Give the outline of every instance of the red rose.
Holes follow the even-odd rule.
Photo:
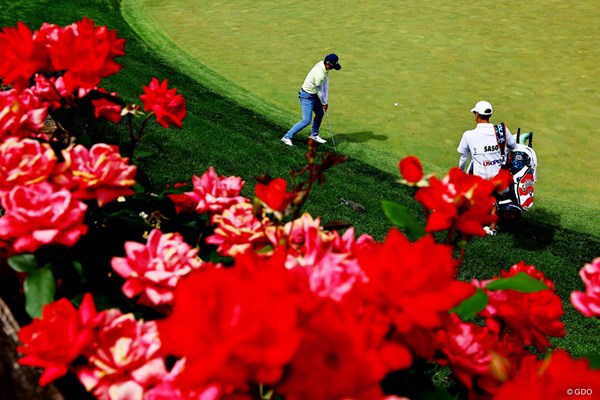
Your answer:
[[[401,176],[406,180],[408,184],[415,184],[420,181],[423,177],[423,169],[420,161],[417,157],[413,156],[409,156],[404,158],[400,161],[398,166],[400,171]]]
[[[85,294],[78,311],[68,299],[62,299],[47,305],[43,308],[41,319],[34,319],[31,324],[20,329],[18,336],[22,344],[16,349],[25,356],[18,360],[19,364],[44,368],[43,372],[38,383],[43,386],[66,374],[71,362],[81,355],[85,355],[90,350],[96,339],[96,328],[105,318],[105,312],[97,313],[93,299],[90,294]]]
[[[284,214],[286,210],[293,200],[296,194],[293,192],[287,192],[286,189],[287,183],[285,179],[281,178],[277,178],[270,181],[268,185],[257,183],[256,188],[255,186],[256,195],[261,202],[270,210],[277,213]]]
[[[117,124],[121,121],[122,117],[121,111],[122,107],[118,104],[112,101],[107,98],[100,98],[96,100],[92,100],[92,104],[94,108],[94,114],[95,118],[105,118],[112,122],[112,123]],[[107,93],[105,89],[100,88],[95,90],[102,93]],[[117,97],[117,95],[114,91],[110,96]]]
[[[78,88],[87,89],[93,88],[100,84],[102,79],[118,72],[123,67],[113,59],[124,54],[125,39],[117,38],[116,31],[110,30],[105,26],[95,26],[94,21],[88,18],[83,19],[60,30],[56,31],[54,35],[48,38],[50,57],[54,69],[58,71],[65,71],[63,77],[68,92],[72,92]]]
[[[569,399],[575,397],[591,398],[600,392],[600,371],[591,369],[588,360],[574,360],[565,350],[555,350],[547,359],[526,364],[512,380],[504,384],[495,395],[494,400],[526,400]]]
[[[290,273],[284,268],[285,252],[279,252],[267,261],[254,254],[237,255],[233,268],[208,268],[194,271],[180,280],[175,290],[175,299],[173,311],[167,318],[157,322],[164,353],[186,358],[186,367],[178,377],[178,383],[185,387],[201,387],[215,380],[242,389],[250,382],[258,382],[269,385],[276,383],[281,377],[287,364],[297,349],[302,334],[298,327],[298,295],[294,293]]]
[[[485,290],[485,285],[494,280],[490,280],[481,285],[481,283],[474,283],[483,287],[489,299],[488,306],[479,314],[486,319],[486,324],[493,332],[500,333],[501,327],[505,327],[525,345],[534,345],[540,352],[544,352],[546,348],[552,346],[547,336],[560,337],[565,336],[565,326],[560,320],[564,312],[561,300],[553,291],[549,289],[531,293],[525,293],[512,290]]]
[[[421,189],[415,194],[415,199],[431,211],[426,226],[427,232],[432,232],[449,229],[456,229],[466,235],[486,236],[486,232],[482,227],[498,220],[497,216],[492,214],[495,200],[493,194],[496,186],[491,182],[478,176],[467,174],[458,168],[454,168],[441,181],[432,176],[430,180],[430,186]]]
[[[410,366],[411,356],[409,350],[404,347],[374,339],[369,325],[361,322],[355,308],[328,299],[322,302],[307,322],[302,343],[288,367],[288,372],[282,384],[276,388],[276,393],[280,393],[290,400],[302,400],[306,399],[317,400],[344,399],[366,400],[383,398],[380,382],[389,371]]]
[[[366,283],[358,282],[355,287],[360,290],[366,300],[373,303],[381,309],[400,334],[407,334],[414,328],[432,329],[442,325],[443,317],[453,307],[474,293],[475,289],[471,284],[454,279],[454,271],[455,263],[450,246],[435,243],[434,238],[428,235],[412,243],[394,227],[388,234],[384,243],[379,243],[357,252],[358,260],[368,279]]]
[[[168,81],[165,79],[160,85],[157,78],[153,78],[148,86],[143,86],[144,94],[140,96],[145,112],[154,112],[159,124],[166,128],[171,125],[181,128],[183,119],[186,115],[186,103],[184,97],[176,93],[176,88],[168,89],[167,85]]]
[[[0,31],[0,60],[0,75],[3,79],[3,83],[7,85],[12,85],[16,90],[20,91],[29,86],[31,77],[37,72],[46,68],[48,64],[47,56],[47,52],[43,44],[34,39],[34,35],[28,27],[21,22],[18,22],[17,27],[13,28],[8,27]]]

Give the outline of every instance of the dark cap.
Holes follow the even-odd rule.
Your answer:
[[[342,69],[341,68],[341,66],[339,63],[339,58],[337,55],[332,53],[332,54],[327,55],[324,60],[324,62],[329,64],[332,65],[333,69],[338,70]]]

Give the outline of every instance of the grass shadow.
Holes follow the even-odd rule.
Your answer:
[[[387,140],[388,136],[379,134],[375,134],[371,131],[360,131],[362,132],[340,133],[334,133],[334,137],[341,143],[345,142],[358,143],[364,143],[375,140],[378,141],[383,141]]]
[[[535,219],[527,218],[527,215],[517,220],[510,223],[506,223],[502,225],[502,230],[512,235],[514,239],[514,247],[531,250],[540,250],[552,245],[554,240],[557,229],[560,227],[560,214],[542,208],[537,208],[535,215]]]

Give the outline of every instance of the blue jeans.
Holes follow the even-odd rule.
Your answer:
[[[314,112],[315,116],[313,122],[311,136],[319,136],[319,130],[324,114],[323,106],[317,94],[312,95],[300,89],[299,95],[299,99],[302,111],[302,120],[297,123],[283,136],[288,139],[292,139],[294,135],[311,123],[312,113]]]

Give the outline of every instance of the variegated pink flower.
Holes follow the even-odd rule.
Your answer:
[[[192,192],[185,193],[185,195],[191,198],[196,205],[196,211],[201,214],[207,212],[216,213],[220,213],[234,204],[248,202],[248,199],[240,195],[242,189],[245,182],[239,177],[232,176],[228,177],[218,175],[212,165],[201,177],[193,176],[192,181],[194,188]]]
[[[585,285],[586,292],[574,291],[571,294],[571,302],[574,307],[584,315],[587,317],[600,317],[600,257],[595,259],[590,263],[586,263],[579,273]]]
[[[136,165],[128,165],[128,158],[121,157],[117,146],[100,143],[95,145],[89,150],[82,145],[76,145],[62,151],[65,161],[57,166],[53,182],[72,191],[75,197],[81,199],[96,199],[100,207],[120,197],[134,194],[132,187],[135,183]]]
[[[47,110],[30,91],[19,94],[13,89],[5,91],[0,91],[0,141],[12,136],[20,138],[30,137],[38,132],[43,128],[44,122],[47,116]]]
[[[156,306],[173,303],[173,292],[179,279],[195,269],[200,268],[201,262],[197,257],[198,249],[192,247],[184,241],[181,235],[177,233],[169,233],[163,234],[159,229],[154,229],[149,235],[146,245],[137,242],[129,241],[125,243],[126,257],[114,257],[111,262],[112,267],[118,274],[126,279],[123,289],[124,294],[130,298],[143,294],[139,302]]]
[[[303,270],[306,275],[310,290],[322,297],[329,297],[338,301],[348,292],[349,292],[357,281],[366,282],[366,276],[359,264],[354,254],[354,246],[362,246],[364,242],[369,242],[370,237],[365,236],[355,241],[353,228],[348,229],[342,237],[336,231],[328,232],[322,229],[319,218],[313,219],[307,212],[299,219],[288,223],[285,227],[288,237],[289,250],[286,265],[287,269],[296,269],[298,273]]]
[[[28,185],[47,180],[52,172],[57,161],[57,158],[50,145],[41,143],[32,139],[27,139],[19,140],[16,138],[8,138],[5,142],[0,144],[0,196],[6,195],[14,186],[21,185]]]
[[[36,94],[42,105],[47,107],[50,109],[57,109],[61,107],[61,99],[65,99],[68,98],[69,94],[64,86],[64,81],[62,77],[49,77],[39,74],[35,76],[35,85],[30,88]]]
[[[223,391],[220,384],[210,384],[205,387],[199,388],[182,388],[177,383],[177,376],[182,373],[186,366],[186,359],[182,358],[176,362],[172,368],[159,384],[152,389],[146,392],[144,400],[218,400],[223,398],[221,396]]]
[[[487,327],[481,327],[471,322],[464,322],[459,319],[456,314],[451,314],[449,320],[444,328],[437,331],[436,336],[441,353],[437,360],[440,365],[449,365],[458,380],[470,390],[472,389],[475,379],[480,375],[484,375],[489,373],[492,360],[492,350],[494,345],[498,340],[496,336],[489,333]]]
[[[107,310],[106,320],[98,334],[95,352],[89,356],[87,365],[75,369],[76,374],[86,389],[91,392],[100,400],[143,400],[145,392],[160,382],[167,373],[163,358],[160,356],[161,344],[155,322],[149,322],[137,321],[132,314],[123,314],[117,309]]]
[[[13,247],[16,252],[33,252],[40,247],[47,244],[57,244],[72,246],[86,233],[88,228],[83,222],[87,206],[73,197],[69,191],[63,189],[56,191],[47,181],[27,186],[17,186],[1,199],[2,206],[5,210],[5,215],[0,218],[0,240],[14,240]]]
[[[263,248],[266,241],[262,224],[266,224],[269,220],[259,221],[253,213],[253,206],[248,203],[240,203],[234,205],[227,209],[221,214],[214,215],[211,222],[216,225],[213,235],[209,236],[206,240],[207,243],[218,245],[217,251],[220,255],[231,256],[231,257],[249,250]]]

